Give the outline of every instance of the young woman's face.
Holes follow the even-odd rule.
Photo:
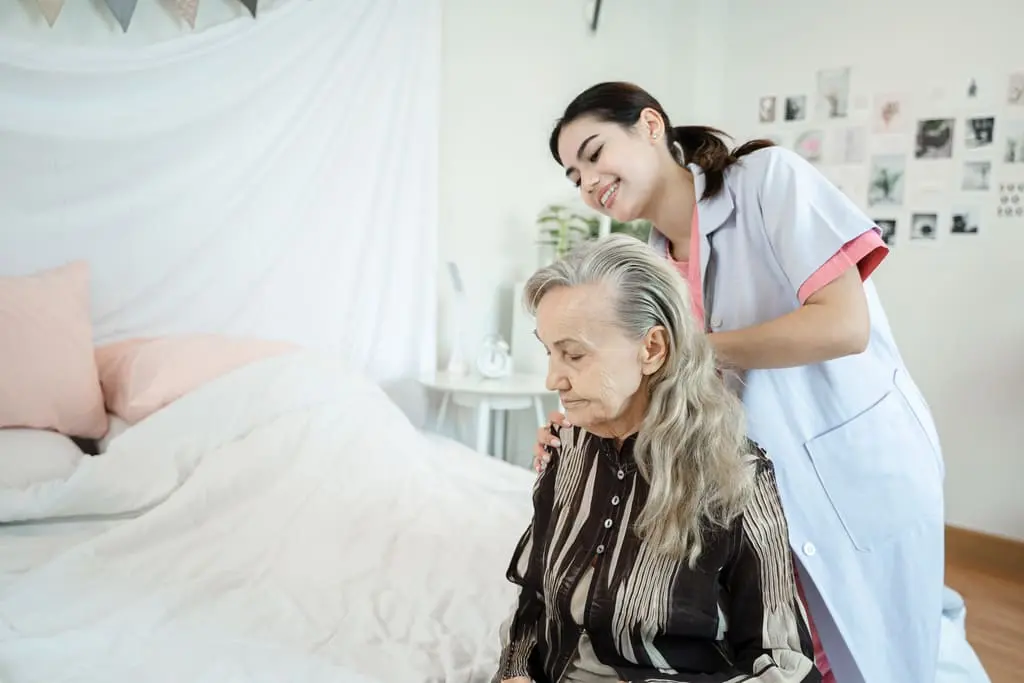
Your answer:
[[[659,175],[660,157],[666,150],[659,119],[642,115],[637,124],[629,128],[588,117],[578,119],[563,127],[558,142],[558,153],[568,179],[579,187],[581,196],[588,206],[619,221],[628,222],[643,217],[655,191]]]

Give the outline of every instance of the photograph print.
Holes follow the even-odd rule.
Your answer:
[[[978,234],[980,219],[979,221],[980,211],[974,207],[961,207],[953,209],[951,220],[951,225],[950,232],[953,234]]]
[[[1010,75],[1008,79],[1007,90],[1007,105],[1024,106],[1024,72],[1018,72]]]
[[[902,155],[874,155],[871,160],[867,197],[869,206],[902,206],[904,199],[904,195],[906,158]]]
[[[977,149],[989,146],[993,144],[994,136],[994,117],[989,116],[987,117],[980,117],[968,118],[966,122],[965,133],[965,147],[968,149]]]
[[[849,115],[850,97],[850,83],[851,71],[849,67],[822,70],[817,73],[817,90],[816,113],[818,120],[829,119],[845,118]]]
[[[952,154],[955,119],[926,119],[918,121],[916,138],[915,159],[936,159],[951,158]]]
[[[937,237],[938,215],[935,213],[913,213],[911,219],[911,229],[910,238],[913,240],[935,240]]]
[[[963,171],[963,179],[961,189],[965,191],[986,191],[991,188],[992,166],[992,162],[987,160],[982,160],[978,161],[968,161],[964,162]]]
[[[1009,164],[1019,164],[1024,163],[1024,120],[1012,120],[1004,122],[1001,126],[1004,136],[1004,145],[1003,162]]]
[[[776,117],[776,96],[765,96],[760,98],[759,103],[759,113],[758,115],[760,123],[771,123],[775,121]]]
[[[806,117],[806,95],[799,95],[797,96],[790,96],[785,98],[784,121],[803,121]]]
[[[886,245],[890,247],[894,246],[895,242],[897,221],[894,219],[880,219],[876,218],[874,221],[881,231],[881,236]]]

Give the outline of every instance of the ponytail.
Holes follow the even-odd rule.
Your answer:
[[[720,130],[705,126],[680,126],[671,129],[670,143],[676,143],[682,148],[683,158],[678,160],[682,163],[695,163],[703,170],[705,178],[705,187],[701,200],[709,199],[717,195],[724,188],[724,173],[729,167],[738,162],[740,158],[755,151],[775,145],[770,140],[762,139],[751,140],[731,151],[722,139],[729,136]]]

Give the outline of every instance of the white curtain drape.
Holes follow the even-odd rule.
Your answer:
[[[0,275],[23,274],[84,257],[92,266],[95,335],[98,343],[134,336],[198,331],[262,336],[340,352],[382,382],[412,376],[435,366],[437,148],[440,56],[440,0],[291,0],[260,14],[145,47],[43,45],[4,37],[0,44]]]

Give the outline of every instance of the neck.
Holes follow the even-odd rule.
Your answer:
[[[653,201],[649,219],[656,227],[672,244],[672,256],[678,260],[686,260],[688,256],[692,225],[692,220],[696,199],[693,175],[688,169],[673,162],[672,173],[667,174],[664,185]]]
[[[586,427],[587,431],[603,438],[613,439],[620,446],[625,439],[639,431],[641,425],[646,414],[649,401],[645,389],[641,387],[622,413],[613,419],[591,427]]]

